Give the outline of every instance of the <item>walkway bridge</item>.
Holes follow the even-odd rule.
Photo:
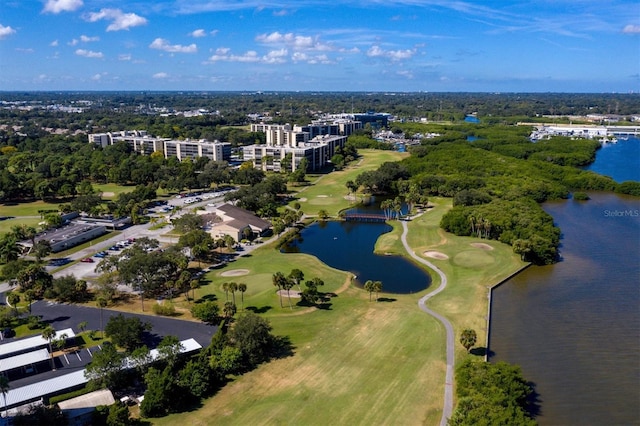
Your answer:
[[[344,219],[347,221],[370,222],[387,222],[387,217],[382,214],[358,213],[348,213],[344,215]]]

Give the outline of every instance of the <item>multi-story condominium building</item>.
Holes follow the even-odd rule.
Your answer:
[[[253,162],[254,166],[267,170],[280,171],[284,160],[290,156],[291,171],[295,171],[299,166],[302,158],[306,158],[308,170],[315,171],[326,165],[339,147],[343,147],[349,135],[362,127],[360,122],[344,119],[331,122],[315,121],[305,126],[278,125],[261,123],[251,125],[251,131],[266,133],[266,143],[243,147],[244,160]]]
[[[215,161],[228,161],[231,157],[231,144],[217,141],[212,142],[205,140],[173,140],[169,138],[159,138],[148,135],[146,131],[141,131],[135,130],[131,131],[112,132],[96,134],[89,134],[89,142],[97,144],[103,147],[114,144],[118,142],[126,142],[134,151],[144,155],[149,155],[155,152],[161,152],[165,158],[176,157],[181,161],[186,158],[206,157]]]

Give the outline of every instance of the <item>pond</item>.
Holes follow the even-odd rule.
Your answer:
[[[379,236],[389,231],[393,228],[385,223],[368,223],[331,221],[316,223],[304,229],[301,233],[301,239],[283,248],[282,252],[298,252],[313,255],[328,265],[337,269],[353,272],[356,277],[356,285],[361,286],[368,280],[383,282],[383,292],[403,294],[421,291],[427,288],[431,281],[429,274],[403,257],[379,255],[374,254],[374,246]]]

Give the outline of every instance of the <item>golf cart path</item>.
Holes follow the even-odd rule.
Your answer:
[[[444,325],[446,332],[446,371],[444,393],[444,400],[443,411],[440,423],[441,426],[446,426],[449,418],[451,417],[453,409],[453,382],[454,360],[454,334],[452,325],[445,317],[427,307],[426,302],[432,297],[436,295],[445,289],[447,284],[447,277],[439,268],[432,263],[418,256],[410,247],[407,242],[407,238],[408,229],[406,221],[402,221],[403,232],[401,236],[401,240],[407,253],[418,262],[425,265],[437,273],[440,278],[440,283],[439,287],[431,291],[418,300],[418,305],[420,309],[438,320]]]

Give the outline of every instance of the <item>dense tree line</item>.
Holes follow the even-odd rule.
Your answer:
[[[520,368],[503,362],[491,363],[474,361],[467,359],[456,369],[456,390],[458,401],[456,408],[449,422],[451,426],[502,425],[515,425],[532,426],[537,424],[530,415],[534,409],[530,401],[533,391],[532,385],[523,378]]]
[[[453,197],[454,208],[442,217],[441,227],[455,234],[494,239],[510,244],[523,259],[544,264],[556,261],[560,232],[553,224],[553,219],[537,204],[548,200],[567,198],[572,191],[599,190],[623,192],[632,194],[640,192],[640,184],[633,182],[618,184],[611,179],[576,167],[592,162],[599,145],[596,141],[556,138],[535,143],[530,141],[522,127],[469,125],[451,126],[421,125],[412,124],[405,126],[411,131],[425,133],[438,131],[439,137],[423,140],[421,145],[412,148],[410,157],[398,163],[385,163],[378,170],[362,172],[354,183],[368,192],[400,196],[409,204],[423,196],[438,196]],[[467,140],[469,136],[481,138],[471,141]]]

